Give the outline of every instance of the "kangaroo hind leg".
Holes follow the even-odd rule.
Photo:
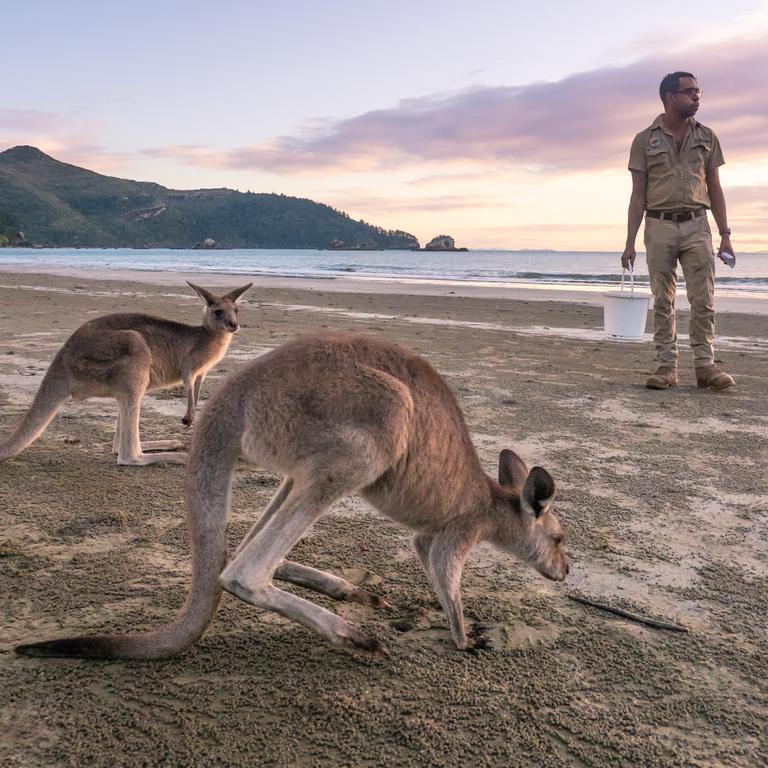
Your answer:
[[[150,441],[141,443],[139,433],[140,403],[141,393],[131,393],[118,398],[119,412],[116,434],[117,452],[117,464],[123,465],[143,466],[156,463],[173,463],[182,464],[186,462],[187,452],[144,453],[148,450],[173,451],[172,449],[183,446],[175,441]]]
[[[376,640],[367,636],[330,611],[308,600],[285,592],[272,585],[272,578],[285,556],[329,506],[333,498],[319,496],[311,487],[297,486],[292,489],[282,506],[276,510],[263,527],[228,565],[221,574],[220,581],[225,590],[254,606],[269,609],[301,624],[324,637],[335,645],[382,653],[384,649]]]
[[[412,402],[405,386],[387,374],[369,369],[350,370],[351,384],[366,392],[365,398],[351,399],[347,391],[313,389],[313,419],[299,412],[280,442],[264,440],[260,430],[261,416],[255,409],[241,439],[244,456],[253,463],[284,467],[292,479],[293,485],[282,504],[270,506],[271,518],[257,523],[257,530],[221,574],[221,587],[255,606],[271,609],[313,630],[336,645],[381,653],[385,652],[381,645],[349,624],[336,614],[309,601],[273,587],[272,578],[285,576],[321,591],[332,590],[338,595],[355,587],[335,577],[285,561],[286,556],[309,528],[335,500],[370,486],[400,459],[408,443]]]
[[[151,353],[144,340],[138,333],[130,331],[125,333],[126,354],[114,364],[111,387],[118,403],[118,416],[113,451],[116,447],[118,465],[136,465],[141,466],[156,463],[185,463],[187,454],[183,452],[175,452],[158,454],[144,453],[145,450],[172,450],[183,446],[176,441],[149,441],[141,444],[139,427],[141,399],[148,388],[150,377]]]
[[[143,441],[141,443],[141,448],[142,452],[153,451],[177,451],[186,447],[186,445],[182,440],[169,440]]]
[[[287,560],[283,560],[274,572],[274,578],[323,593],[335,599],[355,602],[379,608],[389,607],[385,600],[377,595],[361,588],[338,576],[304,565]],[[243,549],[263,528],[286,499],[293,486],[293,479],[286,477],[260,518],[240,543],[233,556],[234,560]]]
[[[160,440],[156,441],[144,441],[140,443],[142,453],[150,451],[176,451],[185,448],[186,444],[182,441],[178,440]],[[118,455],[121,438],[121,420],[118,413],[115,429],[115,434],[113,442],[113,454]]]
[[[274,577],[279,580],[291,583],[319,592],[337,600],[354,602],[377,608],[391,608],[390,604],[377,594],[368,591],[339,576],[288,560],[283,560],[275,572]]]
[[[242,550],[262,529],[280,507],[286,499],[293,487],[293,480],[289,477],[285,477],[280,486],[261,516],[246,535],[238,546],[232,557],[233,561]]]

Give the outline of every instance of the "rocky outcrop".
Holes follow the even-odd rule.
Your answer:
[[[455,245],[455,240],[451,236],[445,235],[439,235],[434,238],[425,246],[424,250],[429,251],[467,251],[467,248],[463,247],[457,248]]]

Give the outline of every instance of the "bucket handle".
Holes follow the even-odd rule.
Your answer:
[[[621,283],[620,287],[622,292],[624,291],[624,283],[626,272],[629,271],[630,279],[630,295],[634,295],[634,273],[633,269],[626,270],[626,268],[622,270]]]

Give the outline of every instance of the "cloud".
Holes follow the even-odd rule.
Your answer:
[[[496,234],[502,233],[509,235],[513,234],[547,232],[562,232],[569,233],[576,232],[580,233],[591,232],[598,230],[611,231],[624,227],[624,223],[616,224],[597,224],[593,223],[575,224],[570,223],[566,224],[554,222],[541,222],[543,223],[512,225],[489,227],[485,227],[485,231]]]
[[[726,191],[728,207],[728,217],[730,226],[734,229],[735,247],[760,244],[764,249],[768,243],[767,223],[768,219],[768,186],[743,186],[729,187]]]
[[[4,135],[19,134],[33,132],[59,130],[66,121],[62,116],[56,113],[37,110],[5,109],[0,108],[0,134]]]
[[[728,192],[728,198],[737,204],[742,205],[749,205],[762,212],[764,216],[768,213],[768,185],[753,185],[749,186],[737,186],[729,187]]]
[[[126,166],[127,154],[108,151],[97,139],[104,134],[104,126],[91,120],[84,120],[66,114],[36,110],[8,109],[0,109],[0,151],[19,145],[32,145],[64,162],[84,166],[100,172],[117,172]]]
[[[398,195],[392,197],[372,196],[365,190],[330,194],[337,206],[347,210],[352,209],[370,211],[375,211],[377,215],[384,213],[418,212],[440,212],[475,210],[508,209],[508,202],[491,195],[453,194],[434,195],[415,198]]]
[[[222,152],[202,147],[171,147],[148,150],[153,156],[172,156],[200,166],[285,173],[352,172],[381,171],[427,164],[447,168],[448,164],[469,163],[490,168],[516,168],[532,173],[591,171],[625,166],[632,136],[647,126],[661,109],[657,94],[658,81],[665,72],[683,68],[698,74],[705,93],[700,114],[703,121],[716,127],[728,159],[767,156],[763,137],[768,134],[768,86],[764,74],[768,69],[768,32],[750,38],[710,45],[704,44],[670,55],[655,54],[622,67],[607,67],[573,75],[559,81],[516,86],[475,88],[457,93],[404,100],[393,108],[376,110],[335,122],[312,126],[292,136],[279,136],[259,144]]]
[[[179,160],[196,166],[208,168],[219,168],[228,164],[222,159],[222,155],[209,147],[201,145],[183,144],[146,149],[141,153],[153,158]]]

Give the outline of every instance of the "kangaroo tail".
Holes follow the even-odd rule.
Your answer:
[[[54,359],[48,369],[29,409],[12,435],[6,440],[0,444],[0,462],[18,455],[36,440],[52,420],[62,405],[71,394],[69,382],[60,353]]]
[[[173,621],[155,631],[137,635],[110,635],[74,637],[17,646],[15,652],[29,656],[146,659],[159,659],[171,657],[187,649],[203,634],[214,616],[222,591],[218,578],[226,563],[226,531],[230,506],[231,482],[234,466],[239,454],[240,427],[222,428],[225,424],[233,424],[233,420],[220,411],[229,409],[233,406],[219,397],[209,403],[195,431],[185,474],[186,517],[191,540],[192,578],[186,601]]]

